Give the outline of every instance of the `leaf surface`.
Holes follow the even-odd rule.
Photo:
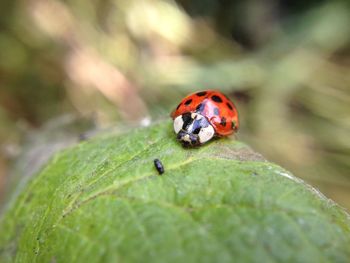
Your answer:
[[[57,154],[28,184],[12,204],[0,222],[0,262],[350,262],[350,218],[342,209],[315,190],[280,167],[264,159],[245,145],[230,138],[222,138],[195,149],[184,149],[176,142],[170,122],[163,122],[147,128],[136,129],[126,134],[98,137]],[[161,159],[166,172],[160,177],[153,165],[154,158]]]

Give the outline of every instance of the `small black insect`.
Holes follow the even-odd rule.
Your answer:
[[[164,167],[162,163],[159,159],[154,159],[154,163],[155,167],[160,175],[164,173]]]

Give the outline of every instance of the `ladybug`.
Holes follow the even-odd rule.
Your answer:
[[[239,127],[238,113],[234,104],[225,95],[218,91],[212,90],[207,90],[191,94],[185,97],[171,114],[171,116],[174,121],[174,130],[177,135],[177,139],[186,147],[193,146],[198,146],[208,141],[215,136],[218,137],[227,136],[237,131]]]

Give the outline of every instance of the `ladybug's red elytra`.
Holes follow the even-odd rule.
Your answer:
[[[207,90],[191,94],[185,97],[171,114],[174,121],[174,129],[178,140],[185,146],[198,146],[208,141],[215,136],[221,137],[223,136],[227,136],[238,130],[239,126],[238,113],[236,107],[230,99],[219,91],[211,90]]]

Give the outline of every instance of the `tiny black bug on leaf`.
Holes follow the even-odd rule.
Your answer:
[[[160,175],[164,173],[164,167],[162,163],[159,159],[154,159],[154,163],[155,167]]]

